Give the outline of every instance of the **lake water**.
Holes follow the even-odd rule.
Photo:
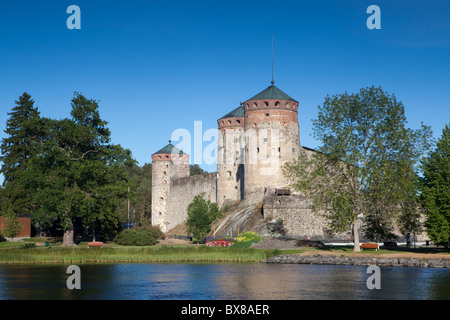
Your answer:
[[[255,263],[232,264],[83,264],[79,265],[81,273],[81,289],[68,289],[65,282],[71,274],[66,273],[68,265],[0,265],[0,300],[30,299],[49,300],[59,299],[68,300],[208,300],[286,300],[312,299],[316,300],[341,299],[394,299],[421,300],[450,299],[450,269],[436,268],[380,267],[381,289],[368,289],[366,283],[371,274],[367,274],[367,266],[303,265]]]

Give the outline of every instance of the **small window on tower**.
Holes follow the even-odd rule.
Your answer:
[[[227,171],[227,177],[231,177],[231,171]]]

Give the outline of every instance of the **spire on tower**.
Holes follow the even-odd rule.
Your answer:
[[[274,82],[274,66],[273,68],[274,60],[274,55],[273,50],[274,52],[273,45],[273,33],[272,36],[272,79],[271,83],[273,86]]]

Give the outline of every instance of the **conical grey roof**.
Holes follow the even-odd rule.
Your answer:
[[[272,85],[253,97],[247,100],[260,100],[273,99],[288,100],[297,102],[297,101],[272,84]]]

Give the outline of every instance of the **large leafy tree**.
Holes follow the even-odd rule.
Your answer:
[[[43,134],[42,122],[38,108],[34,106],[34,101],[28,93],[23,93],[15,103],[15,107],[8,113],[9,117],[7,121],[5,131],[6,137],[2,139],[1,146],[1,154],[0,159],[2,166],[0,172],[4,175],[3,187],[4,202],[2,200],[2,207],[4,211],[12,211],[15,215],[24,214],[32,214],[33,210],[32,198],[32,193],[26,187],[26,180],[23,174],[29,167],[31,159],[38,153],[40,148],[39,141]]]
[[[294,162],[286,165],[284,172],[292,183],[292,188],[311,198],[314,210],[325,212],[330,221],[330,228],[336,232],[343,232],[353,229],[354,239],[354,251],[359,251],[359,217],[364,217],[366,229],[372,233],[372,237],[379,238],[388,234],[396,217],[400,216],[402,205],[413,191],[417,161],[427,147],[431,132],[429,128],[424,126],[417,130],[407,128],[403,104],[391,95],[374,86],[361,89],[359,93],[353,94],[347,93],[326,97],[323,105],[319,107],[319,116],[313,123],[314,136],[321,142],[321,146],[311,155],[304,153]]]
[[[421,180],[421,195],[420,197],[421,203],[427,217],[426,225],[428,234],[433,241],[439,243],[447,243],[447,247],[450,243],[450,127],[448,123],[444,128],[442,135],[436,144],[436,148],[422,161],[423,176]]]
[[[186,223],[188,232],[192,235],[195,241],[201,241],[211,230],[212,223],[221,216],[221,214],[216,203],[204,199],[204,194],[200,194],[195,196],[192,202],[188,205],[187,212],[187,218]]]
[[[37,209],[33,218],[41,224],[58,222],[64,231],[63,245],[74,245],[74,224],[80,220],[84,227],[91,227],[99,233],[106,233],[117,229],[119,221],[116,209],[120,201],[128,196],[129,178],[125,167],[134,163],[130,151],[110,142],[110,130],[106,127],[107,122],[100,118],[97,101],[86,98],[79,93],[75,93],[72,103],[71,119],[57,120],[45,119],[45,127],[46,137],[42,140],[40,154],[32,159],[32,170],[27,171],[27,179],[32,189],[36,190],[33,199]]]

